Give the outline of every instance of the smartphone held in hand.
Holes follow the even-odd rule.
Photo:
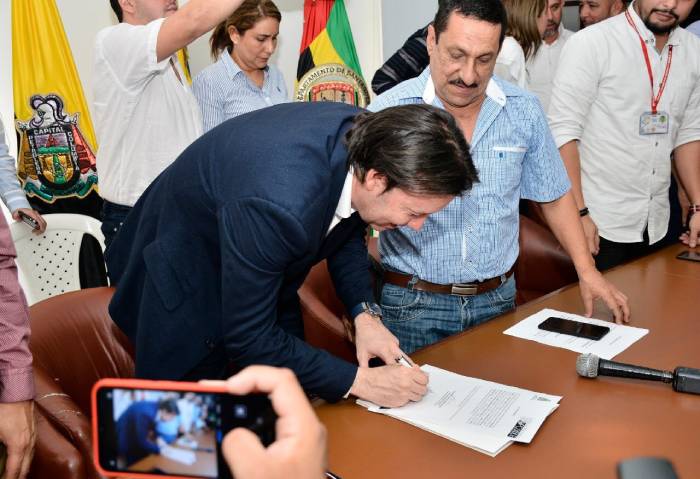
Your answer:
[[[34,229],[39,229],[39,223],[33,218],[27,214],[22,211],[18,211],[21,221],[28,225]]]
[[[101,473],[108,477],[157,478],[230,478],[230,472],[221,452],[221,443],[226,433],[235,428],[243,427],[255,432],[265,447],[275,441],[275,425],[277,417],[267,396],[261,393],[239,396],[228,394],[223,388],[196,383],[126,379],[103,379],[94,386],[92,396],[94,460]]]

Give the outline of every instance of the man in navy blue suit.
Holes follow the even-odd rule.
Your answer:
[[[365,238],[367,224],[378,230],[407,225],[418,230],[428,215],[441,209],[478,180],[465,139],[450,114],[427,105],[402,106],[374,113],[335,103],[291,103],[264,109],[227,121],[195,141],[152,184],[137,203],[105,256],[111,277],[117,288],[109,309],[113,319],[135,343],[137,377],[161,379],[225,378],[230,364],[238,368],[258,363],[293,369],[305,390],[332,402],[350,394],[387,406],[397,406],[424,396],[429,379],[419,368],[396,365],[403,354],[395,337],[382,325],[372,292]],[[337,293],[354,320],[359,368],[303,342],[303,328],[297,291],[312,266],[326,258]],[[368,359],[378,357],[388,365],[369,369]]]
[[[162,440],[157,440],[155,433],[158,421],[166,422],[175,418],[179,413],[175,400],[167,399],[158,401],[140,401],[132,403],[122,414],[117,421],[116,425],[118,454],[125,459],[127,467],[150,454],[159,454],[161,447],[166,443]]]

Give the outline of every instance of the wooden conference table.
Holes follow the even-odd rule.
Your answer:
[[[195,462],[191,464],[182,463],[158,454],[151,454],[130,467],[128,471],[141,472],[146,472],[161,471],[164,473],[181,476],[190,475],[198,477],[215,477],[217,469],[216,452],[215,453],[216,444],[214,431],[208,430],[194,433],[192,438],[197,441],[199,449],[194,451],[195,457]],[[178,448],[190,451],[191,449],[180,447],[176,445],[170,445],[174,448]]]
[[[530,445],[514,444],[493,458],[391,418],[368,412],[350,400],[317,408],[317,412],[328,431],[329,469],[345,479],[368,478],[557,478],[616,479],[616,464],[622,460],[642,456],[657,456],[669,458],[681,479],[700,478],[700,395],[675,393],[668,384],[606,377],[591,379],[579,378],[575,370],[577,353],[501,334],[505,329],[545,307],[583,315],[578,286],[570,286],[526,304],[495,320],[426,348],[412,356],[418,364],[426,363],[465,375],[546,393],[563,396],[559,407],[545,422]],[[685,248],[679,244],[604,274],[627,295],[632,309],[631,325],[649,329],[649,333],[613,360],[672,371],[678,365],[700,368],[700,263],[674,259]],[[612,316],[604,306],[597,306],[593,317],[607,319]]]

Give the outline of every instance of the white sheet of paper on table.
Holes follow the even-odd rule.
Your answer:
[[[358,400],[358,404],[367,407],[370,411],[390,416],[493,457],[511,444],[513,439],[519,442],[530,442],[546,417],[555,410],[561,397],[538,393],[523,389],[474,378],[464,376],[428,365],[423,365],[422,369],[430,374],[429,392],[421,401],[411,403],[399,408],[382,408],[366,401]]]
[[[192,451],[170,446],[166,446],[161,448],[160,453],[163,456],[174,461],[189,465],[193,465],[196,460],[196,454]]]
[[[589,353],[594,354],[604,359],[611,359],[625,350],[648,333],[647,329],[617,324],[612,322],[596,319],[550,309],[544,309],[526,318],[504,331],[504,334],[582,353]],[[599,340],[592,340],[538,329],[538,325],[551,316],[609,327],[611,331]]]

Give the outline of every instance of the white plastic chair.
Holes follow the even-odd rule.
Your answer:
[[[34,235],[31,227],[22,222],[16,222],[9,224],[17,253],[17,264],[20,283],[30,306],[48,297],[80,289],[79,266],[79,255],[83,234],[89,234],[98,240],[103,253],[105,249],[103,234],[100,229],[101,223],[92,217],[76,214],[47,214],[43,216],[47,223],[46,231],[41,235]]]

